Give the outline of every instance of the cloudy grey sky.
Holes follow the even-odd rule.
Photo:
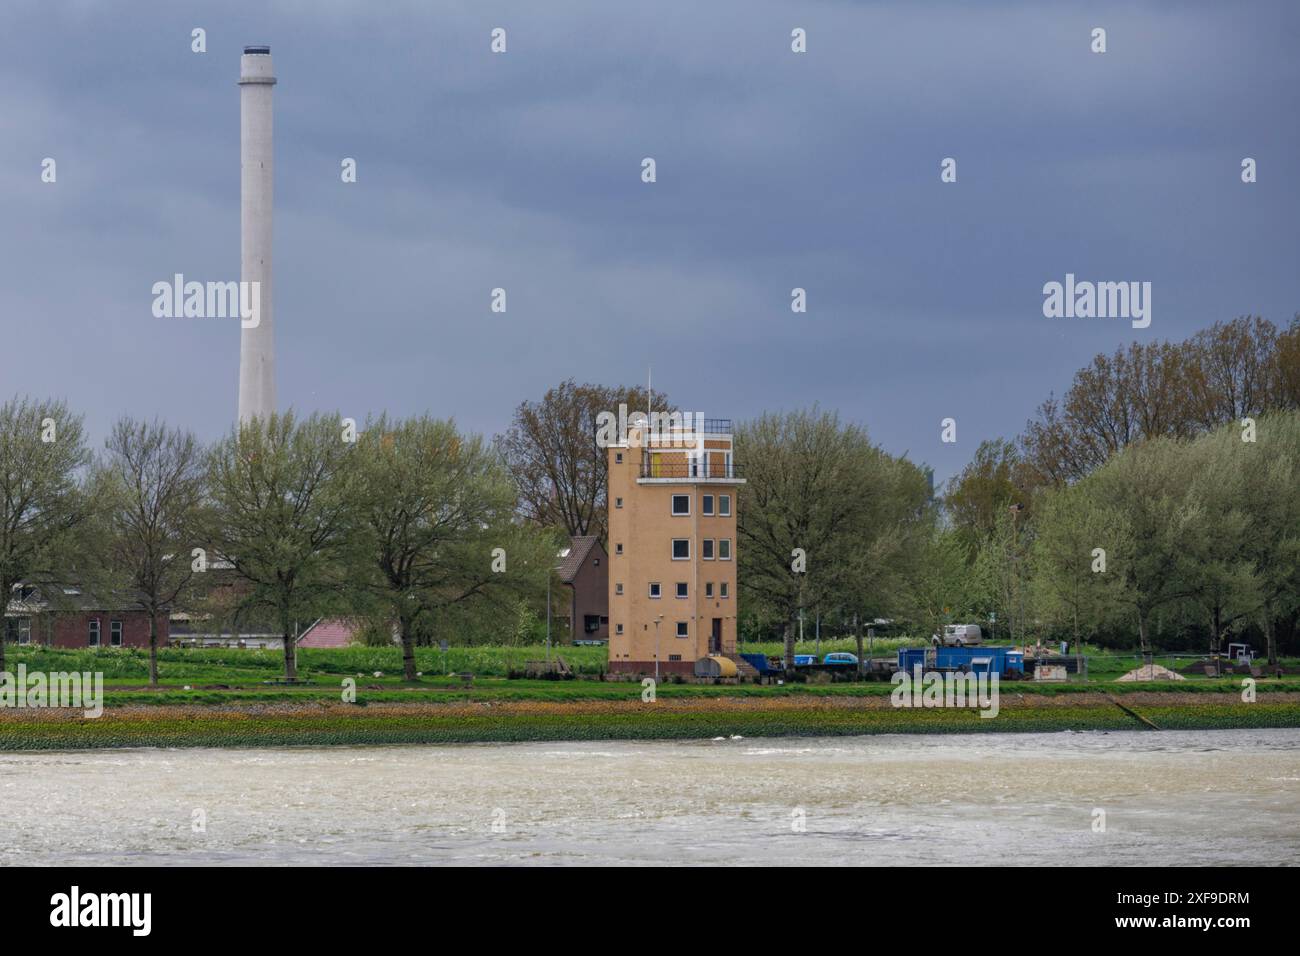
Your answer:
[[[962,466],[982,438],[1015,435],[1039,403],[1094,354],[1140,338],[1181,338],[1218,320],[1253,312],[1283,323],[1299,309],[1300,5],[1293,3],[875,3],[750,0],[614,2],[77,2],[5,0],[0,48],[0,394],[59,395],[84,412],[97,442],[117,415],[162,416],[212,439],[230,426],[237,406],[238,323],[153,318],[151,285],[178,272],[202,281],[239,278],[239,55],[244,43],[270,43],[276,66],[276,326],[280,404],[303,410],[431,412],[488,434],[503,430],[515,405],[567,377],[609,383],[655,380],[682,408],[735,418],[820,403],[863,425],[888,449],[934,465],[941,480]],[[1070,272],[1082,279],[1153,282],[1153,324],[1142,331],[1121,320],[1043,318],[1041,286]],[[1259,183],[1243,186],[1238,169],[1243,156],[1258,160]],[[958,444],[940,443],[940,419],[958,419]],[[508,313],[489,312],[490,289],[508,289]],[[807,288],[809,312],[791,313],[790,289]],[[358,159],[358,183],[340,182],[341,158]],[[959,182],[941,184],[939,162],[955,156]],[[791,28],[807,29],[808,53],[790,52]],[[507,29],[508,53],[489,52],[489,32]],[[1106,28],[1108,52],[1090,53],[1090,30]],[[207,29],[207,54],[190,52],[192,28]],[[42,158],[57,159],[57,184],[40,182]],[[657,159],[658,183],[640,182],[644,156]]]

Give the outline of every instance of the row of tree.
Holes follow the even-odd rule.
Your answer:
[[[518,518],[516,489],[496,450],[478,438],[461,435],[451,422],[422,417],[396,421],[381,416],[359,432],[337,417],[280,415],[241,426],[209,448],[187,432],[158,422],[118,421],[98,455],[88,449],[82,420],[60,403],[15,399],[0,407],[0,594],[10,595],[18,583],[78,584],[90,590],[120,594],[150,617],[150,682],[157,683],[157,616],[178,605],[218,607],[236,617],[260,613],[273,619],[284,638],[285,677],[296,678],[296,624],[329,613],[363,615],[392,623],[403,648],[405,677],[415,679],[414,646],[424,620],[463,606],[508,618],[543,594],[557,545],[553,533]]]
[[[952,603],[970,614],[997,614],[1016,634],[1061,635],[1130,646],[1135,631],[1139,646],[1217,647],[1232,632],[1261,636],[1273,658],[1279,643],[1294,643],[1300,612],[1294,545],[1300,485],[1294,427],[1300,404],[1300,318],[1283,332],[1264,319],[1244,317],[1206,329],[1185,342],[1136,344],[1111,356],[1099,355],[1077,375],[1061,403],[1049,398],[1018,439],[984,441],[966,468],[950,484],[944,501],[949,522],[943,546],[966,571],[951,582]]]
[[[1193,647],[1217,653],[1229,634],[1261,635],[1271,663],[1276,661],[1280,639],[1292,645],[1300,615],[1300,411],[1271,412],[1191,438],[1157,438],[1131,444],[1080,480],[1042,489],[1032,499],[1032,509],[1015,509],[1013,498],[971,548],[960,529],[942,529],[936,545],[949,551],[946,600],[961,613],[984,622],[992,614],[1004,620],[1013,638],[1074,638],[1131,647],[1135,631],[1138,646]]]
[[[1018,441],[1021,488],[1059,484],[1086,476],[1120,450],[1139,440],[1158,437],[1189,438],[1225,423],[1258,416],[1271,409],[1300,408],[1300,315],[1283,331],[1262,317],[1245,316],[1213,325],[1182,342],[1136,342],[1112,355],[1098,354],[1088,366],[1078,371],[1061,400],[1049,395]]]

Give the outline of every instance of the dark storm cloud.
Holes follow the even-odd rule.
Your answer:
[[[0,157],[1,393],[60,394],[87,413],[96,435],[118,414],[161,415],[214,437],[235,415],[237,324],[152,318],[150,285],[179,271],[198,279],[238,278],[238,55],[244,42],[271,43],[276,65],[276,319],[281,403],[305,409],[432,411],[489,434],[503,428],[514,405],[566,377],[613,383],[643,381],[647,368],[684,408],[737,417],[820,402],[863,424],[888,447],[952,473],[984,437],[1015,434],[1039,402],[1093,354],[1139,338],[1180,338],[1217,320],[1252,311],[1283,322],[1300,306],[1296,261],[1296,16],[1287,4],[1112,4],[1072,10],[1065,4],[707,3],[703,4],[11,3],[0,48]],[[1087,279],[1152,281],[1155,321],[1145,332],[1118,321],[1043,319],[1041,286],[1069,271]],[[1243,155],[1259,160],[1260,183],[1244,187],[1236,171]],[[958,418],[958,445],[939,444],[941,418]],[[958,183],[939,184],[939,160],[957,157]],[[488,32],[507,28],[509,53],[489,54]],[[1091,27],[1108,29],[1108,53],[1088,52]],[[809,53],[789,52],[791,27],[808,29]],[[641,157],[657,158],[659,183],[639,182]],[[489,313],[489,291],[508,289],[509,313]],[[39,183],[40,160],[58,160],[58,185]],[[808,289],[809,314],[790,313],[793,286]],[[339,161],[356,157],[360,182],[342,185]],[[207,29],[208,53],[190,53],[190,29]]]

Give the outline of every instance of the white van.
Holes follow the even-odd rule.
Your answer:
[[[945,625],[942,644],[959,647],[969,645],[982,644],[982,632],[979,625],[969,624]],[[942,642],[937,634],[932,636],[933,642],[936,646]]]

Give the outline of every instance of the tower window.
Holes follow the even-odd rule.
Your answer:
[[[687,638],[689,635],[689,626],[687,621],[678,621],[676,624],[676,636],[680,638]]]
[[[689,560],[691,556],[690,545],[690,539],[672,539],[672,560]]]
[[[719,496],[719,516],[731,516],[731,495],[724,494]]]
[[[689,597],[688,588],[688,582],[677,582],[676,587],[676,597],[679,599],[685,599]]]
[[[688,516],[690,513],[690,496],[685,494],[672,494],[671,513],[675,516]]]
[[[710,516],[714,514],[714,496],[710,494],[702,495],[702,514],[706,516]]]

